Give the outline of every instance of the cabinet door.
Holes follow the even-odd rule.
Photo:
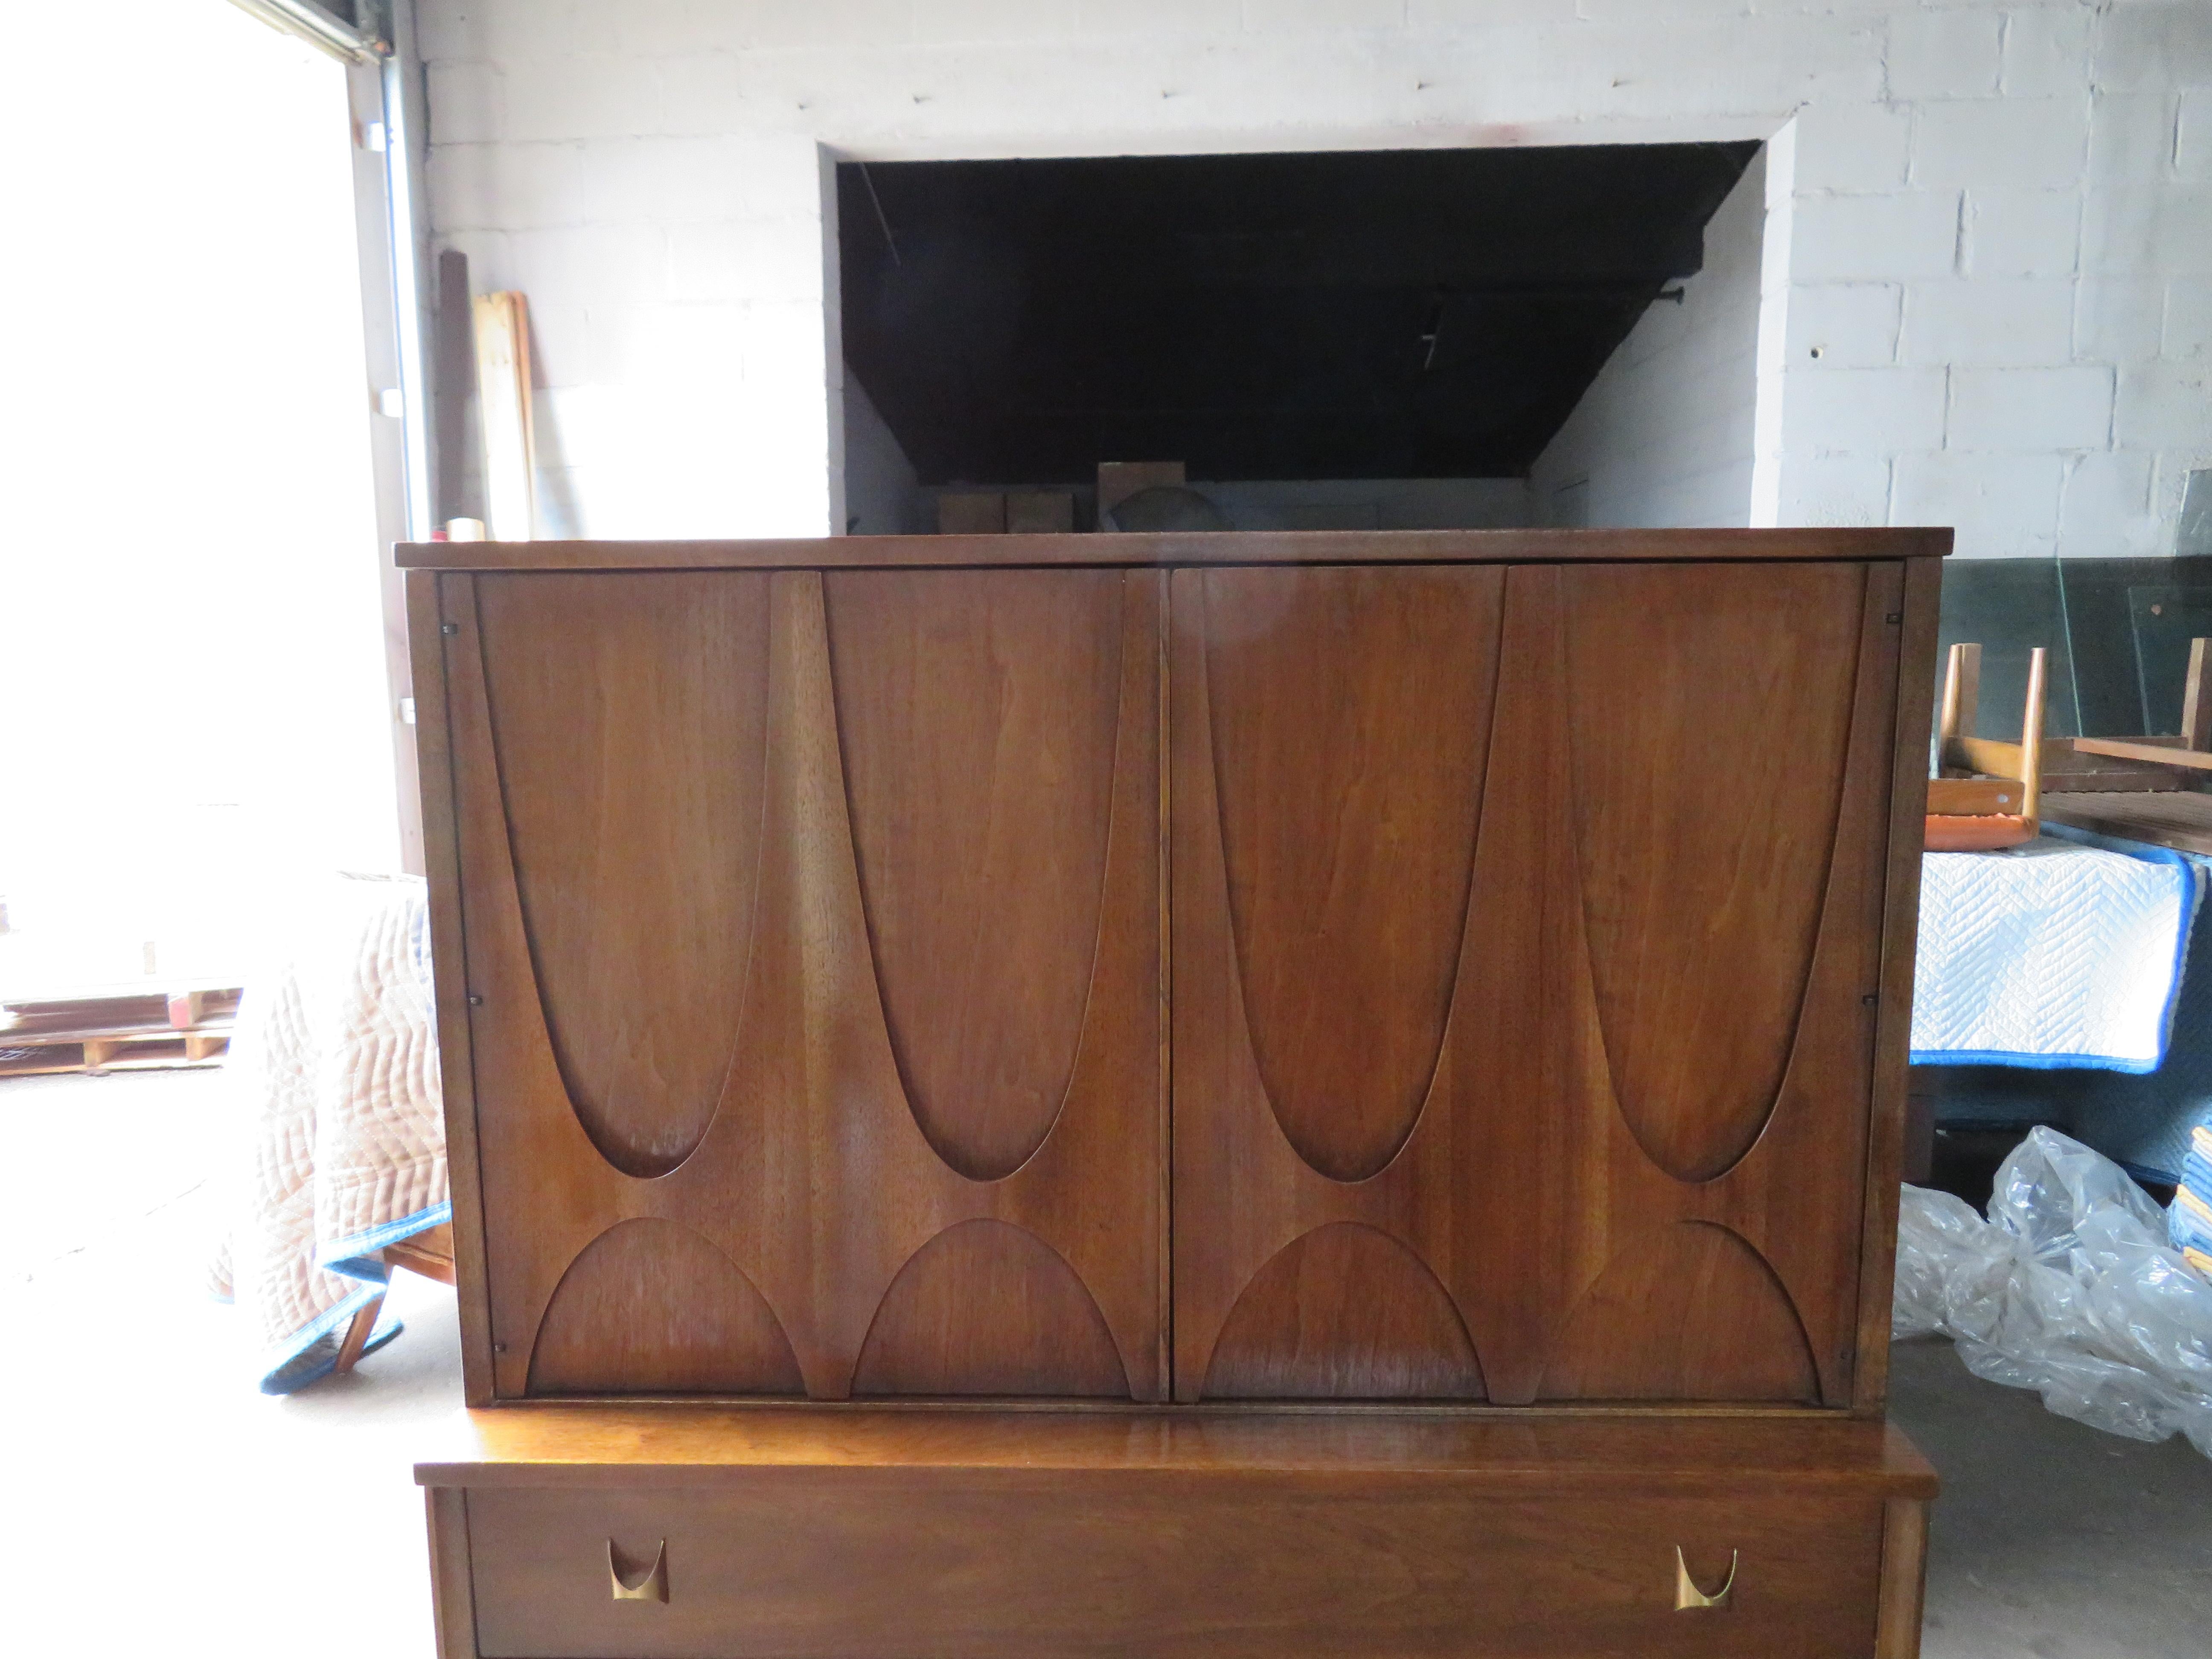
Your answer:
[[[439,579],[463,961],[441,938],[441,974],[465,975],[492,1395],[702,1394],[1163,1395],[1164,1127],[1160,998],[1158,686],[1163,579],[1148,572],[484,574]]]
[[[1291,1397],[1848,1401],[1853,1359],[1901,586],[1896,565],[1781,564],[1224,569],[1177,574],[1170,605],[1176,1393],[1179,1398]]]

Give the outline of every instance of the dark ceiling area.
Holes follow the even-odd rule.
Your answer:
[[[1517,477],[1526,471],[1636,319],[1668,284],[1702,268],[1704,227],[1757,149],[1734,143],[840,165],[838,180],[844,357],[927,483],[1045,484],[1083,481],[1101,460],[1182,459],[1194,479]]]

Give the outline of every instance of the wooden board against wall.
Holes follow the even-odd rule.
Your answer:
[[[483,447],[484,507],[491,538],[503,542],[528,542],[536,535],[534,418],[532,386],[532,369],[527,304],[523,294],[501,291],[477,296],[473,303],[478,419]]]

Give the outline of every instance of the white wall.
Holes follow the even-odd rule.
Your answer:
[[[858,379],[847,375],[842,388],[846,529],[855,534],[925,533],[934,529],[934,508],[921,497],[916,469]]]
[[[583,529],[606,535],[831,530],[842,511],[833,282],[827,288],[821,146],[860,159],[1774,137],[1796,117],[1787,225],[1787,334],[1771,350],[1769,510],[1783,523],[1958,522],[1966,553],[2170,551],[2186,471],[2212,463],[2212,29],[2204,2],[1923,5],[1905,0],[629,0],[619,6],[496,0],[418,0],[432,92],[432,210],[441,240],[471,252],[479,278],[529,290],[541,318],[550,408]]]
[[[1766,171],[1765,151],[1755,156],[1705,228],[1704,268],[1680,284],[1680,301],[1655,301],[1613,353],[1533,468],[1530,482],[1534,507],[1547,524],[1612,526],[1746,526],[1751,523],[1758,344]]]

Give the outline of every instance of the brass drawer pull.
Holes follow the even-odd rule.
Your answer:
[[[660,1540],[650,1566],[639,1574],[634,1569],[629,1573],[612,1539],[606,1543],[611,1599],[666,1603],[668,1597],[665,1562],[665,1540]]]
[[[1677,1545],[1674,1609],[1679,1612],[1726,1608],[1729,1605],[1740,1556],[1739,1552],[1732,1551],[1728,1577],[1717,1590],[1709,1595],[1701,1591],[1689,1572],[1680,1547]]]

